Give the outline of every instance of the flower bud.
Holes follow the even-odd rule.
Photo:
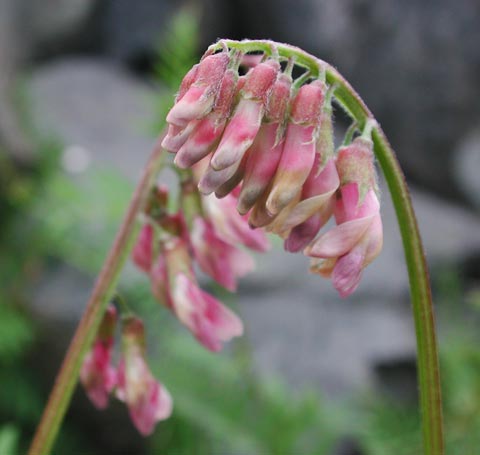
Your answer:
[[[204,118],[198,122],[186,141],[179,149],[174,161],[177,166],[184,169],[190,167],[208,154],[223,132],[228,117],[230,113],[236,85],[237,75],[233,70],[227,70],[224,75],[215,106],[213,110]]]
[[[254,263],[252,257],[248,254],[232,245],[221,238],[214,227],[210,220],[198,216],[194,221],[191,232],[191,242],[195,258],[204,272],[224,287],[232,292],[236,290],[237,286],[237,278],[242,277],[254,269]]]
[[[324,97],[325,85],[319,81],[315,81],[300,88],[293,102],[290,118],[286,133],[285,142],[273,183],[272,189],[266,203],[267,210],[275,216],[294,199],[299,193],[312,168],[314,162],[316,134],[320,125],[320,116]]]
[[[227,68],[229,57],[227,53],[222,52],[217,54],[210,55],[206,57],[200,62],[195,76],[195,80],[185,93],[172,108],[167,115],[167,122],[180,127],[185,127],[190,121],[202,118],[212,109],[224,74]]]
[[[200,289],[194,275],[187,243],[179,238],[172,238],[164,244],[164,253],[167,267],[169,294],[172,309],[178,318],[193,334],[199,342],[211,351],[219,351],[222,347],[222,343],[228,341],[234,337],[242,335],[243,327],[241,320],[233,312],[223,305],[212,296]]]
[[[109,305],[101,322],[98,333],[91,349],[86,355],[80,371],[80,380],[89,398],[98,409],[103,409],[107,407],[109,394],[116,384],[116,370],[111,364],[111,359],[113,348],[114,335],[117,318],[117,313],[114,305]]]
[[[245,83],[241,93],[241,97],[232,117],[226,127],[220,143],[211,160],[211,167],[216,170],[222,170],[233,165],[241,160],[247,149],[251,146],[260,127],[264,111],[264,106],[265,96],[275,80],[280,67],[277,61],[268,61],[255,66],[246,76]]]
[[[245,214],[254,205],[256,201],[264,191],[274,176],[280,160],[283,148],[283,122],[290,96],[291,84],[291,77],[281,73],[275,82],[267,99],[266,110],[265,116],[267,123],[263,123],[251,148],[246,166],[244,180],[239,198],[238,209],[241,214]]]
[[[135,317],[131,316],[124,319],[122,331],[122,357],[119,364],[118,375],[117,397],[127,404],[132,422],[141,434],[145,436],[151,434],[157,421],[163,420],[169,417],[172,411],[172,399],[166,388],[153,377],[145,359],[145,340],[144,327],[142,321]]]
[[[376,191],[376,182],[373,158],[372,143],[360,137],[351,144],[340,149],[337,160],[337,168],[340,180],[340,187],[334,210],[337,226],[321,236],[305,249],[304,254],[321,259],[313,266],[313,271],[326,275],[330,275],[334,286],[343,298],[355,291],[360,281],[363,270],[381,251],[383,240],[383,232],[380,214],[380,206]]]
[[[154,238],[154,229],[150,224],[146,224],[142,226],[136,242],[132,250],[132,259],[135,265],[139,268],[146,273],[149,273],[152,265],[153,244]]]

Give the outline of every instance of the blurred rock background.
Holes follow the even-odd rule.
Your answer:
[[[426,2],[412,0],[407,2],[355,0],[199,1],[187,4],[163,0],[43,0],[0,0],[0,189],[0,241],[5,303],[33,312],[38,342],[26,348],[22,358],[32,359],[42,403],[74,326],[80,315],[94,275],[154,141],[159,102],[173,99],[155,69],[162,57],[162,45],[172,36],[172,23],[181,11],[194,19],[191,40],[198,53],[218,38],[269,38],[297,45],[335,65],[361,94],[382,125],[397,152],[410,182],[431,269],[443,344],[450,349],[445,354],[446,382],[453,367],[464,366],[457,374],[465,379],[457,390],[447,381],[447,407],[455,453],[469,453],[458,441],[472,442],[455,426],[458,419],[472,416],[480,400],[470,395],[480,381],[476,346],[468,338],[460,348],[450,340],[478,327],[480,244],[480,47],[480,3],[474,0]],[[258,257],[258,272],[244,280],[234,304],[246,322],[247,338],[238,350],[250,352],[254,375],[279,378],[288,385],[286,393],[302,394],[308,388],[325,397],[315,414],[255,385],[266,397],[261,412],[279,429],[299,420],[304,429],[321,423],[325,445],[302,453],[357,454],[414,453],[418,443],[415,421],[415,344],[401,243],[388,193],[383,189],[385,247],[379,259],[369,267],[357,293],[346,301],[339,299],[328,282],[307,274],[307,259],[282,252],[280,244],[265,257]],[[269,430],[252,442],[254,428],[237,435],[230,446],[210,428],[205,429],[197,422],[203,418],[179,400],[179,413],[160,435],[146,444],[131,431],[119,439],[109,434],[130,427],[118,405],[106,415],[93,411],[80,390],[68,419],[64,447],[78,440],[93,453],[149,452],[189,453],[181,428],[196,442],[207,432],[211,440],[199,453],[291,453],[301,447],[286,439],[277,447],[261,445]],[[192,385],[181,381],[190,369],[179,370],[171,351],[159,364],[162,377],[170,375],[180,394],[188,394]],[[17,420],[16,408],[3,405],[0,397],[0,423]],[[35,412],[30,422],[12,433],[26,445],[35,420]],[[28,249],[22,236],[25,216],[30,220],[29,241],[37,247]],[[54,149],[55,170],[45,169],[45,157]],[[191,361],[194,372],[198,363],[228,360],[206,359],[200,353]],[[127,278],[141,288],[147,286],[131,270]],[[217,376],[208,369],[203,395]],[[407,435],[397,441],[385,436],[400,429]],[[217,397],[218,414],[231,416]],[[300,431],[289,438],[296,443],[306,437]],[[233,355],[234,372],[243,361]],[[405,402],[410,408],[389,412]],[[94,427],[103,428],[88,440]],[[471,430],[480,424],[472,417]]]

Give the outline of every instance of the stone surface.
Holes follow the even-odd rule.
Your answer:
[[[280,374],[293,385],[318,384],[330,395],[344,394],[371,384],[375,377],[374,366],[411,357],[414,351],[414,334],[409,305],[407,276],[400,237],[389,195],[384,188],[382,208],[385,231],[385,245],[380,257],[365,270],[364,278],[357,292],[347,300],[340,299],[328,281],[308,273],[308,259],[302,256],[283,253],[280,245],[267,255],[258,256],[257,271],[242,281],[237,308],[245,321],[247,335],[252,342],[256,364],[261,372]],[[36,71],[31,78],[31,91],[35,104],[36,119],[42,128],[52,131],[67,144],[75,144],[87,150],[91,157],[89,166],[114,166],[132,179],[137,179],[153,142],[147,130],[152,113],[150,101],[152,91],[111,63],[81,59],[57,62]],[[480,218],[471,212],[414,188],[412,195],[430,264],[455,263],[480,249]],[[51,292],[44,289],[37,298],[44,302],[52,301]],[[65,278],[67,285],[71,280],[68,274]]]
[[[38,128],[43,134],[52,134],[64,143],[66,150],[73,145],[83,150],[83,154],[92,159],[92,165],[113,166],[131,178],[137,178],[152,148],[155,139],[148,133],[153,123],[154,103],[154,92],[145,85],[114,64],[101,59],[73,58],[58,61],[40,68],[32,75],[30,87],[34,117]]]
[[[454,166],[456,180],[458,185],[465,195],[466,199],[480,211],[480,123],[476,128],[469,132],[459,144],[455,151],[455,168]]]

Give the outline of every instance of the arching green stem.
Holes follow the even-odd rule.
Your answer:
[[[371,122],[375,153],[388,185],[396,212],[403,243],[409,278],[417,345],[417,365],[420,396],[420,409],[422,425],[424,455],[444,455],[444,445],[442,405],[438,353],[433,304],[431,294],[428,269],[425,258],[424,250],[415,215],[404,175],[392,148],[378,123]],[[294,46],[275,43],[276,52],[282,57],[294,59],[296,64],[309,70],[313,77],[319,74],[321,69],[325,69],[327,83],[336,86],[334,94],[337,101],[356,123],[358,129],[362,131],[368,121],[375,119],[359,95],[334,67]],[[244,52],[263,51],[268,55],[272,46],[269,41],[260,40],[256,41],[248,40],[240,41],[220,40],[230,48],[240,49]],[[220,44],[216,43],[210,47],[210,51],[215,51]]]

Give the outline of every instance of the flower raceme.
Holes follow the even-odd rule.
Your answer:
[[[95,341],[92,348],[85,358],[80,373],[80,381],[93,404],[100,409],[105,409],[108,404],[109,393],[114,390],[117,398],[126,403],[133,423],[142,435],[147,435],[151,433],[157,421],[168,418],[172,411],[172,399],[164,386],[154,379],[148,367],[145,357],[145,338],[143,324],[138,318],[131,316],[123,318],[122,325],[122,355],[117,368],[111,364],[114,341],[114,334],[117,321],[117,311],[113,305],[109,305],[102,321]]]
[[[157,300],[169,308],[182,324],[188,328],[199,342],[211,351],[220,351],[224,342],[243,333],[243,327],[239,317],[208,293],[200,289],[193,267],[194,261],[210,277],[229,290],[236,290],[237,279],[252,270],[254,266],[252,258],[244,251],[232,244],[239,243],[253,250],[264,251],[269,247],[264,233],[251,231],[245,219],[235,212],[236,198],[232,195],[221,201],[201,196],[194,188],[190,181],[185,181],[181,188],[182,209],[174,214],[164,213],[160,207],[151,207],[150,220],[142,228],[132,252],[132,257],[136,265],[149,275],[153,294]],[[147,262],[151,267],[145,268]]]
[[[237,211],[252,229],[261,228],[285,238],[284,248],[291,252],[302,251],[313,258],[311,271],[329,278],[342,297],[348,296],[358,287],[363,269],[381,252],[382,230],[370,130],[366,124],[362,135],[335,153],[333,140],[332,103],[335,87],[328,86],[321,74],[312,78],[307,72],[294,81],[291,74],[295,61],[277,58],[274,51],[269,55],[244,55],[225,49],[216,53],[209,53],[184,77],[175,103],[167,117],[169,128],[162,146],[176,154],[175,163],[182,168],[191,168],[200,193],[209,198],[204,206],[220,205],[223,199],[213,203],[213,193],[219,198],[225,198],[224,227],[232,216],[231,200],[237,200]],[[242,277],[251,267],[250,261],[224,247],[212,230],[205,210],[188,223],[192,244],[192,250],[203,271],[231,291],[236,287],[233,277]],[[338,226],[324,233],[319,232],[333,215]],[[244,76],[239,76],[238,65],[249,60]],[[246,224],[237,224],[245,234]],[[171,145],[179,142],[184,144],[179,148]]]
[[[163,186],[153,188],[143,215],[141,229],[132,251],[132,260],[149,278],[153,296],[172,312],[176,317],[206,349],[215,352],[221,350],[225,342],[243,334],[243,323],[235,313],[201,288],[195,272],[195,266],[230,292],[237,289],[239,279],[254,269],[254,261],[244,248],[263,253],[269,248],[266,231],[281,236],[286,252],[302,252],[311,258],[310,271],[330,279],[340,296],[347,297],[358,287],[364,269],[381,251],[383,236],[371,134],[373,120],[365,122],[363,132],[351,128],[339,150],[335,151],[332,107],[336,86],[329,86],[321,69],[316,76],[307,71],[293,79],[295,60],[278,58],[275,52],[249,55],[225,47],[222,51],[209,53],[185,75],[173,106],[167,116],[168,128],[162,147],[173,153],[179,184],[177,205],[169,204],[169,189]],[[124,320],[122,357],[116,371],[110,364],[113,332],[102,329],[82,368],[81,380],[91,400],[101,409],[107,405],[109,392],[116,386],[116,396],[127,404],[133,423],[143,435],[151,434],[156,422],[170,416],[173,401],[165,388],[153,378],[145,359],[143,324],[138,318],[130,316]],[[323,232],[324,227],[333,216],[336,225]],[[110,322],[113,314],[107,313]]]

